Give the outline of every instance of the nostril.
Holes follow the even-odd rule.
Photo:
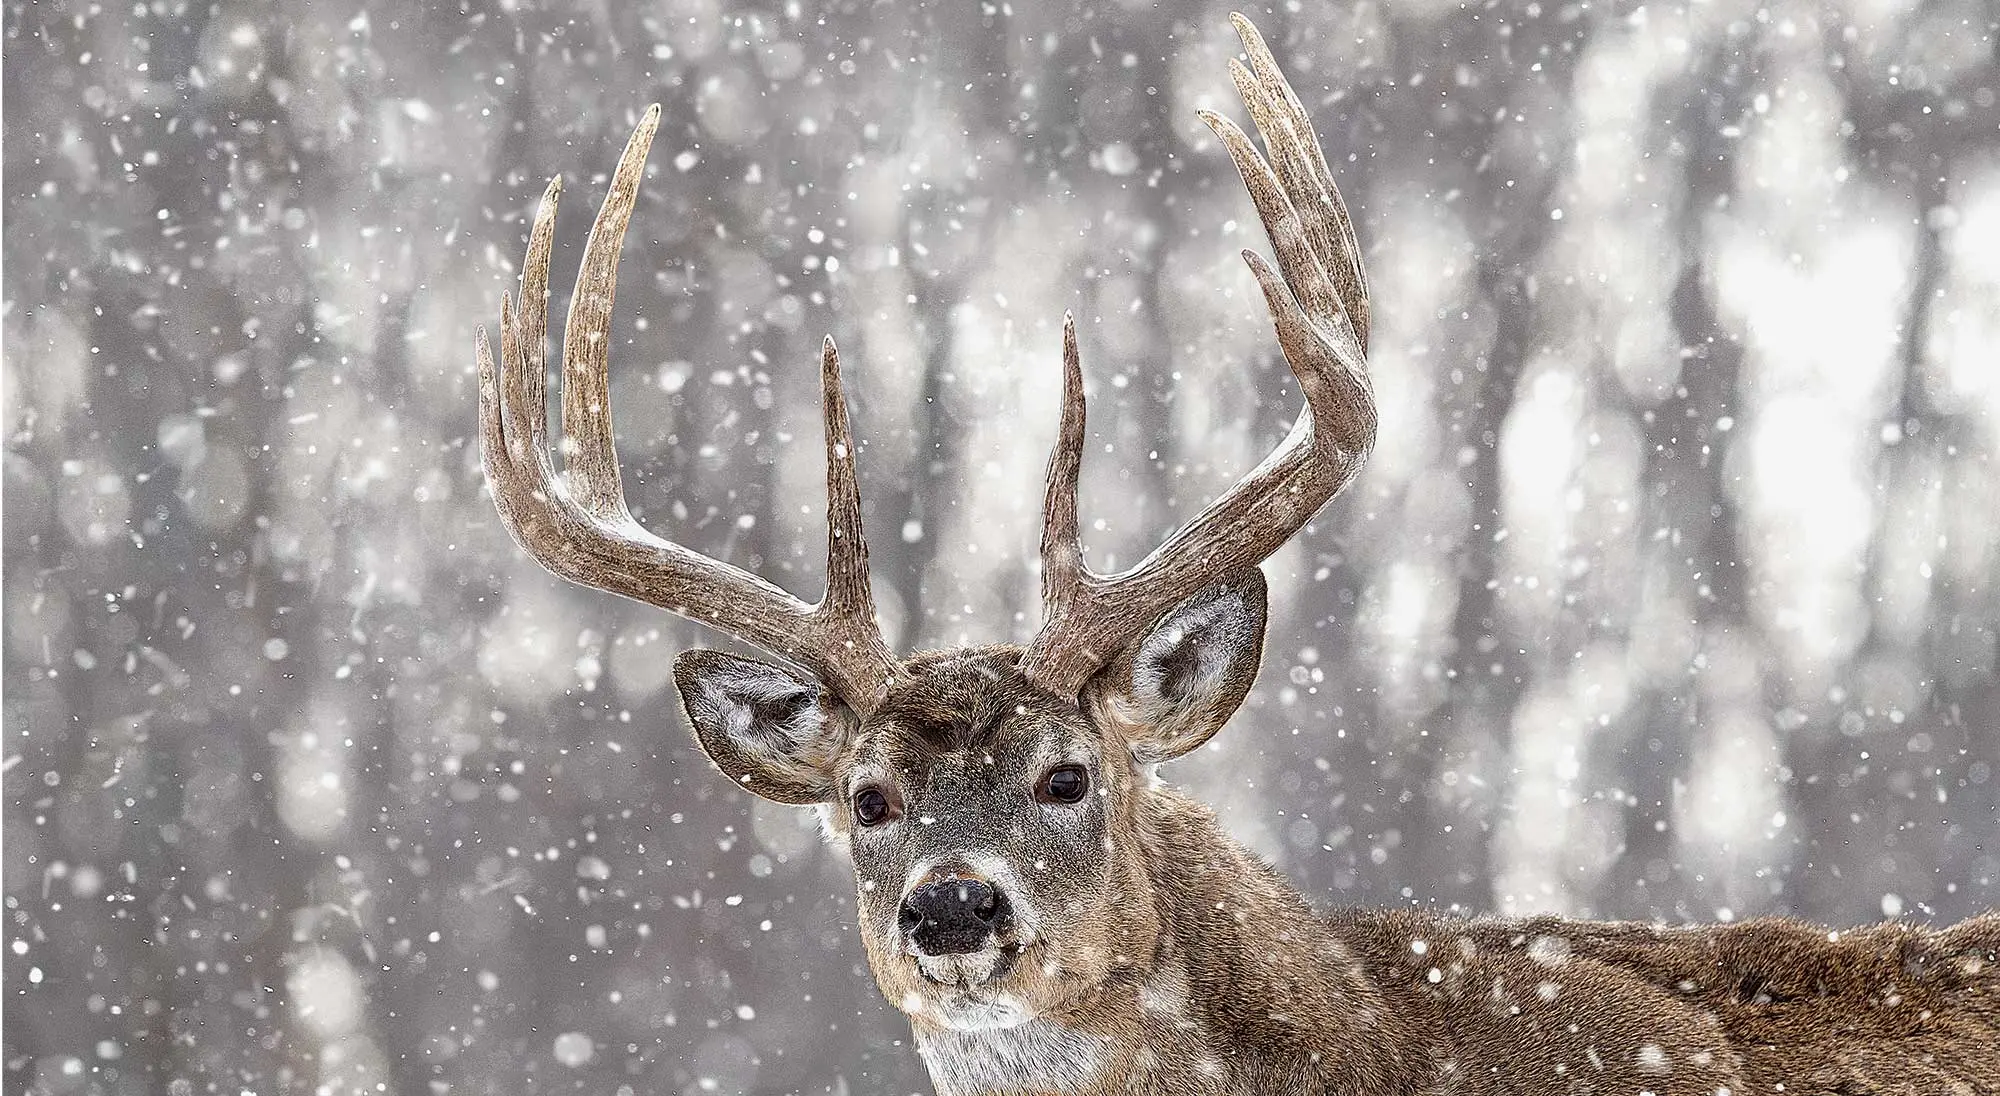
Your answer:
[[[1000,909],[1000,899],[998,890],[983,883],[977,885],[977,891],[971,904],[975,915],[982,921],[990,923],[997,919]]]
[[[998,898],[996,889],[981,881],[960,879],[954,884],[952,896],[958,906],[969,911],[981,921],[991,921],[998,910]]]
[[[935,955],[976,951],[999,929],[1008,909],[1004,896],[993,885],[975,878],[955,877],[919,885],[908,894],[898,910],[898,925],[922,953]]]

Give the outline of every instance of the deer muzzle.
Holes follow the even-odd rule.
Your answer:
[[[899,911],[899,925],[912,951],[921,958],[965,955],[984,951],[995,944],[998,936],[1011,925],[1012,917],[1009,900],[992,882],[970,874],[953,874],[920,883],[906,894]]]

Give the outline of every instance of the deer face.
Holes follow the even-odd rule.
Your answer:
[[[1141,848],[1152,764],[1179,756],[1203,744],[1240,703],[1254,678],[1266,615],[1262,575],[1254,570],[1184,600],[1096,675],[1076,697],[1057,696],[1022,675],[1020,647],[988,647],[921,655],[901,663],[880,706],[859,719],[813,678],[770,664],[702,650],[680,656],[675,671],[690,719],[709,757],[745,788],[780,802],[820,807],[829,839],[848,854],[856,872],[861,931],[879,988],[917,1021],[959,1030],[1005,1027],[1060,1011],[1066,1002],[1105,984],[1121,968],[1148,965],[1159,930]]]

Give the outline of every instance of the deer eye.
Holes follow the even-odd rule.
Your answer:
[[[1051,770],[1042,780],[1039,797],[1047,801],[1071,804],[1081,801],[1087,792],[1089,782],[1085,769],[1079,765],[1064,765]]]
[[[872,785],[862,789],[855,794],[853,802],[855,816],[860,825],[872,827],[890,819],[894,813],[894,808],[887,795],[878,787]]]

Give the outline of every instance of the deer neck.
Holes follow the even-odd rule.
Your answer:
[[[1224,833],[1210,808],[1165,788],[1151,791],[1149,809],[1141,813],[1147,863],[1162,928],[1161,945],[1141,1003],[1156,1015],[1172,1015],[1183,1035],[1213,1048],[1255,1048],[1258,1054],[1348,1060],[1359,1019],[1380,1002],[1335,930],[1267,863]],[[1178,1000],[1186,1002],[1180,1016],[1170,1006]]]

